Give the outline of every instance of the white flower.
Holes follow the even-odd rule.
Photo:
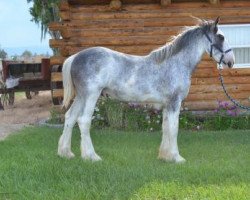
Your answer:
[[[150,128],[150,131],[153,131],[153,128]]]
[[[96,106],[94,110],[97,112],[99,112],[99,108],[97,107]]]

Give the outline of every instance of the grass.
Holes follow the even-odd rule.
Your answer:
[[[195,132],[181,131],[179,138],[179,147],[182,155],[187,159],[187,163],[180,165],[164,162],[156,159],[161,138],[160,132],[149,133],[145,132],[128,132],[109,130],[92,130],[92,137],[97,152],[104,160],[96,163],[80,159],[79,141],[80,137],[78,129],[74,129],[72,144],[76,158],[69,160],[60,158],[56,155],[58,138],[61,133],[61,129],[54,129],[43,127],[24,128],[19,134],[11,136],[7,140],[0,142],[0,199],[88,199],[177,199],[215,199],[219,200],[230,199],[237,199],[242,200],[247,199],[250,195],[249,189],[250,185],[250,160],[249,156],[250,148],[250,136],[249,131],[201,132]]]

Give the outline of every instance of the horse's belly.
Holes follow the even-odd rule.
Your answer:
[[[162,101],[161,97],[159,95],[150,93],[143,93],[139,91],[129,90],[128,89],[124,90],[120,90],[104,89],[103,92],[104,95],[107,95],[114,99],[120,100],[122,101],[144,103],[152,104],[157,103],[161,103]]]

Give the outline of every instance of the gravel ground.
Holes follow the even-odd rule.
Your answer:
[[[13,106],[5,106],[5,110],[1,111],[0,112],[0,140],[2,140],[8,136],[9,135],[21,129],[25,126],[36,124],[42,120],[46,119],[49,117],[52,104],[51,99],[51,92],[49,91],[42,91],[44,92],[39,92],[39,95],[33,96],[31,100],[26,99],[23,95],[15,95],[17,96],[15,102]]]

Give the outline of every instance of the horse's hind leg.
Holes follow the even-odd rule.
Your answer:
[[[81,132],[81,155],[83,159],[89,159],[93,161],[98,161],[102,159],[95,153],[95,152],[90,135],[90,129],[92,117],[96,103],[101,93],[101,90],[92,90],[91,93],[88,93],[85,98],[85,104],[84,109],[82,115],[80,115],[77,121]]]
[[[68,111],[66,112],[65,116],[65,120],[63,133],[60,138],[59,140],[58,147],[58,155],[64,157],[70,158],[74,157],[74,155],[71,151],[71,143],[72,131],[73,127],[75,124],[80,112],[81,112],[83,108],[83,104],[78,97],[76,97],[73,103]]]

